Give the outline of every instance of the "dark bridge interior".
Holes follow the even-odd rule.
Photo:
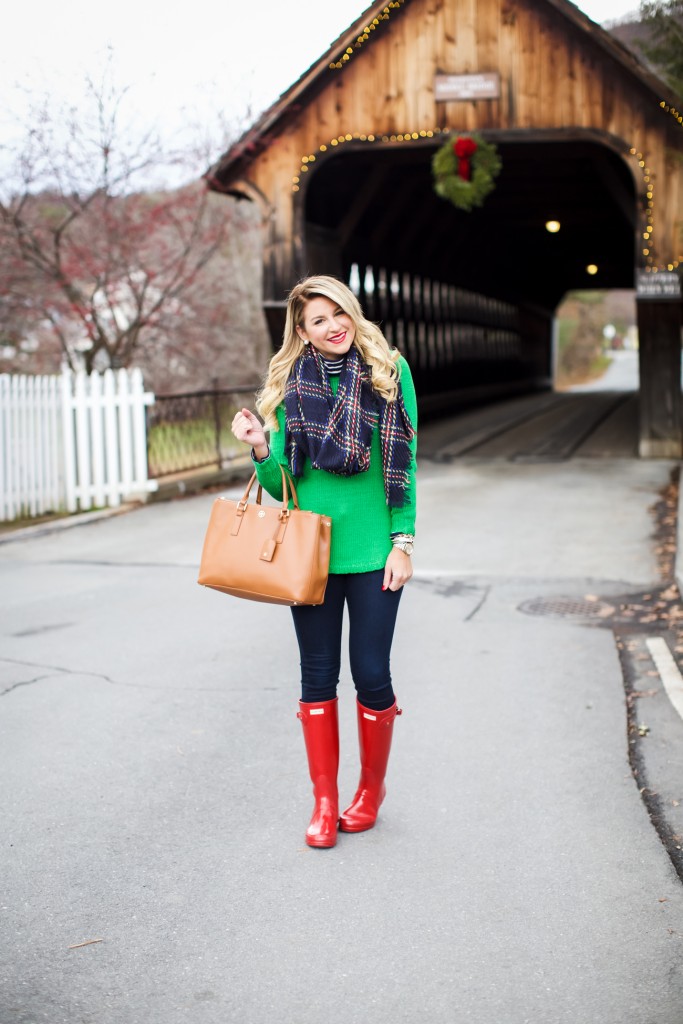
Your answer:
[[[425,407],[447,393],[465,400],[484,390],[490,395],[547,387],[551,384],[552,317],[567,290],[586,288],[633,288],[636,200],[633,180],[623,158],[593,139],[508,141],[494,135],[504,166],[483,208],[462,212],[433,193],[430,160],[437,145],[431,140],[390,144],[349,144],[314,169],[301,196],[306,271],[337,273],[353,284],[369,317],[382,322],[389,339],[404,351],[411,363]],[[544,227],[548,220],[560,221],[560,231],[553,235]],[[586,270],[588,264],[598,267],[593,277]]]

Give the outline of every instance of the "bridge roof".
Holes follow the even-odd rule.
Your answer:
[[[382,41],[384,22],[409,15],[411,0],[378,0],[366,8],[362,13],[296,81],[275,100],[209,170],[206,175],[209,186],[222,191],[245,172],[249,166],[329,83],[329,73],[343,61],[356,60]],[[621,74],[630,78],[649,91],[657,102],[671,94],[670,88],[641,61],[633,51],[591,19],[569,0],[536,0],[535,5],[540,11],[544,8],[569,22],[616,64]]]

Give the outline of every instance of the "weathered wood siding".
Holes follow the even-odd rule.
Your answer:
[[[290,120],[284,133],[252,163],[247,176],[268,198],[270,223],[266,260],[274,287],[290,284],[295,263],[290,238],[299,246],[296,236],[293,178],[312,172],[300,171],[303,156],[325,159],[319,147],[343,136],[382,136],[434,130],[495,130],[513,133],[577,129],[593,131],[625,152],[623,158],[632,168],[638,196],[644,196],[643,172],[630,148],[643,155],[654,184],[654,248],[659,264],[679,259],[683,216],[683,127],[657,104],[659,98],[591,38],[591,30],[583,31],[551,4],[524,0],[409,0],[340,70],[324,69],[322,91]],[[436,103],[432,84],[436,71],[454,74],[499,71],[501,78],[501,99]]]

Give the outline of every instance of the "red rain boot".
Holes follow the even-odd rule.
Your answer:
[[[379,808],[385,797],[386,789],[384,782],[390,753],[395,718],[402,713],[402,709],[398,708],[396,702],[388,709],[381,711],[372,711],[357,702],[357,707],[361,772],[358,788],[351,804],[341,815],[339,826],[342,832],[360,832],[372,828],[376,821]]]
[[[302,723],[309,768],[315,800],[315,806],[305,839],[308,846],[328,848],[336,844],[339,812],[337,781],[339,758],[338,703],[336,699],[317,703],[299,703],[298,717]]]

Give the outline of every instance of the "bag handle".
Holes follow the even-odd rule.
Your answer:
[[[272,561],[278,544],[282,544],[290,516],[288,484],[295,510],[300,511],[295,487],[291,476],[285,471],[284,467],[280,465],[282,481],[282,507],[278,514],[278,523],[274,535],[265,545],[260,557],[266,561]],[[256,477],[255,471],[249,481],[242,497],[236,505],[235,514],[230,532],[232,536],[236,536],[239,532],[244,515],[248,506],[249,496]],[[257,494],[256,504],[261,506],[262,487],[259,483]]]
[[[296,511],[300,511],[298,502],[298,498],[293,480],[284,467],[280,465],[282,480],[282,507],[278,516],[281,527],[276,533],[275,543],[281,543],[284,536],[284,532],[290,511],[288,507],[290,495]],[[256,478],[255,470],[247,484],[243,497],[237,503],[232,527],[230,532],[234,537],[238,534],[244,514],[248,505],[250,493]],[[262,505],[262,485],[259,483],[256,499],[256,505]]]
[[[280,464],[282,480],[282,510],[287,512],[290,496],[296,510],[300,511],[297,494],[293,480],[289,472]],[[246,488],[242,497],[238,503],[238,509],[241,505],[243,512],[248,503],[252,487],[257,477],[255,470],[247,484]],[[256,498],[256,505],[262,505],[262,485],[259,483]]]
[[[284,466],[280,465],[283,484],[283,508],[287,510],[288,500],[286,493],[286,485],[289,484],[291,499],[296,510],[300,511],[298,500],[298,496],[295,487],[293,479],[288,470],[285,470]]]

